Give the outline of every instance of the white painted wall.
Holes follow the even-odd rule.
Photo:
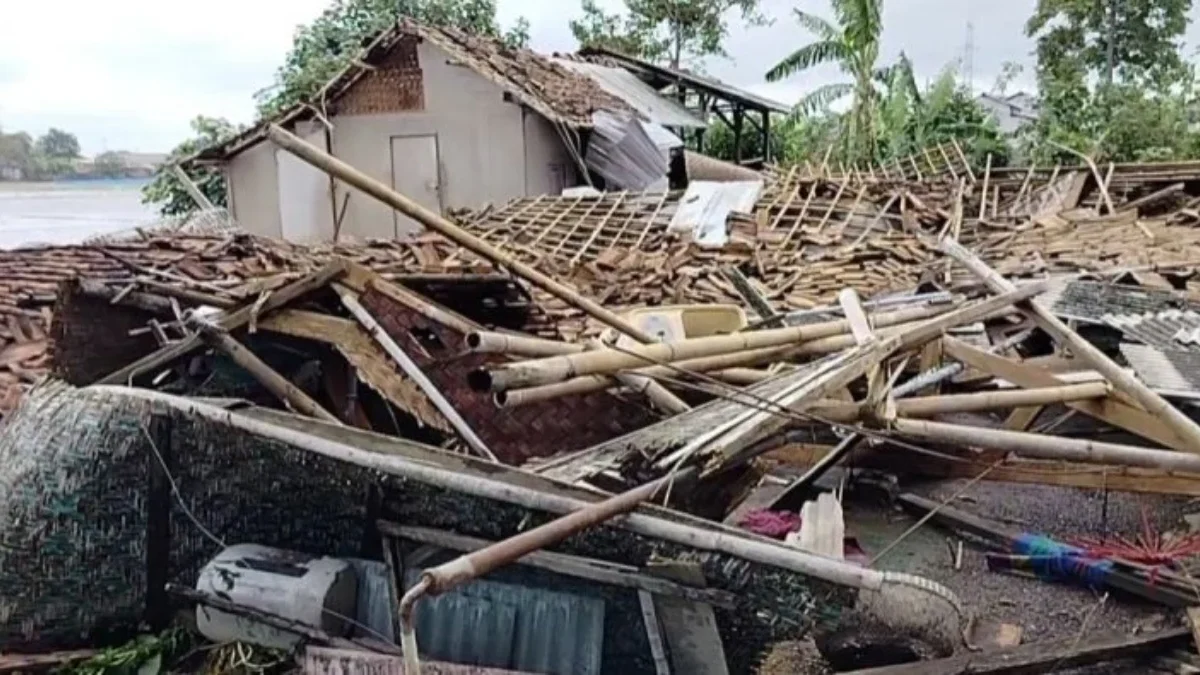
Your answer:
[[[340,158],[387,184],[403,184],[406,179],[393,176],[389,149],[392,137],[436,135],[440,168],[441,201],[443,208],[476,208],[488,203],[502,203],[515,197],[541,193],[563,181],[556,177],[556,166],[569,166],[569,157],[550,124],[534,113],[525,114],[519,105],[505,101],[504,91],[468,68],[448,64],[448,55],[426,42],[417,47],[423,74],[425,111],[379,115],[335,116],[332,151]],[[364,238],[393,236],[394,218],[387,207],[361,194],[351,194],[342,230],[343,235]],[[403,163],[397,157],[396,167],[399,171]],[[336,203],[341,204],[342,185]],[[396,232],[399,237],[410,232]]]
[[[425,42],[417,47],[423,75],[425,107],[424,111],[371,115],[334,115],[331,154],[388,185],[402,185],[409,177],[394,175],[405,166],[399,157],[393,167],[392,138],[429,135],[437,137],[440,195],[442,208],[477,208],[489,203],[501,204],[515,197],[558,192],[577,183],[575,165],[553,126],[542,117],[506,100],[504,91],[468,68],[450,64],[448,54]],[[265,141],[234,157],[228,169],[234,215],[250,232],[276,237],[287,234],[281,225],[280,188],[274,148]],[[340,213],[346,193],[350,192],[339,236],[360,239],[402,237],[414,233],[407,220],[397,219],[389,207],[338,182],[332,203]],[[334,206],[324,206],[329,190],[308,177],[285,166],[288,230],[305,241],[319,233],[324,240],[332,237],[332,222],[322,221],[323,213],[334,213]],[[307,200],[296,198],[301,182],[322,193]]]
[[[270,142],[262,142],[235,156],[228,165],[227,170],[230,189],[230,205],[235,221],[252,234],[277,238],[282,236],[279,205],[279,195],[274,147]]]
[[[283,149],[275,148],[275,157],[279,194],[279,204],[282,238],[295,243],[317,243],[332,239],[334,229],[329,176]],[[299,130],[303,140],[327,152],[327,137],[324,127],[315,127],[306,132]]]

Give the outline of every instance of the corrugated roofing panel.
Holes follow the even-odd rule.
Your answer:
[[[435,659],[558,675],[597,675],[601,672],[604,631],[605,603],[596,598],[483,580],[478,580],[449,593],[421,600],[417,608],[417,638],[422,652]],[[409,570],[405,575],[406,587],[419,580],[420,570]]]
[[[1102,317],[1105,323],[1122,331],[1127,338],[1159,349],[1200,352],[1200,346],[1187,339],[1200,327],[1200,313],[1190,310],[1166,310],[1155,314],[1137,315],[1121,315],[1107,314]]]
[[[706,128],[707,123],[676,102],[664,97],[627,70],[591,63],[566,59],[554,59],[562,66],[592,79],[601,89],[618,98],[652,122],[667,127]]]
[[[1152,346],[1124,343],[1119,347],[1122,354],[1141,380],[1157,392],[1170,396],[1193,398],[1200,398],[1200,354],[1188,351],[1158,349]]]

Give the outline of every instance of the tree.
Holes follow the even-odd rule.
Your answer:
[[[881,0],[831,0],[837,24],[799,9],[794,10],[798,22],[817,39],[791,53],[766,73],[766,79],[771,82],[782,80],[821,64],[833,63],[852,78],[852,83],[838,83],[822,86],[805,96],[796,106],[800,112],[813,112],[849,95],[853,95],[853,103],[846,120],[845,139],[847,154],[853,161],[875,159],[876,139],[872,125],[878,98],[876,81],[889,79],[889,72],[876,70],[882,30]]]
[[[727,15],[735,10],[748,25],[763,25],[767,20],[758,10],[760,0],[625,0],[627,13],[622,15],[605,13],[593,0],[584,0],[582,4],[583,18],[570,21],[570,28],[581,45],[609,47],[630,55],[665,63],[679,69],[686,61],[694,63],[708,56],[728,56],[722,46],[729,29]]]
[[[1118,81],[1162,86],[1171,83],[1186,67],[1180,52],[1181,41],[1187,26],[1192,0],[1039,0],[1036,9],[1026,26],[1026,35],[1037,40],[1039,76],[1089,73],[1097,76],[1102,85],[1111,85]],[[1076,61],[1066,71],[1062,68],[1064,59]]]
[[[296,30],[292,46],[281,68],[277,71],[275,85],[257,94],[260,116],[268,117],[312,96],[350,62],[362,49],[371,38],[404,16],[427,24],[455,26],[474,33],[501,37],[511,46],[524,46],[528,41],[528,22],[521,18],[507,33],[502,33],[496,22],[496,0],[335,0],[333,4],[311,23]]]
[[[127,166],[124,158],[120,153],[113,151],[107,151],[96,156],[94,160],[94,173],[98,176],[111,178],[122,177],[125,173]]]
[[[207,147],[221,143],[236,135],[239,130],[225,119],[199,116],[190,122],[194,136],[176,146],[150,182],[142,188],[143,203],[156,204],[163,215],[181,215],[195,212],[199,208],[171,173],[169,167]],[[209,167],[191,166],[187,172],[192,180],[216,206],[224,207],[228,204],[224,178],[220,171]]]
[[[1001,71],[993,85],[991,93],[997,96],[1004,96],[1007,92],[1008,88],[1017,77],[1024,71],[1024,67],[1017,63],[1010,61],[1002,62]]]
[[[72,134],[56,128],[50,128],[47,133],[39,138],[36,143],[36,151],[47,158],[63,160],[72,160],[80,156],[80,146],[76,137]]]

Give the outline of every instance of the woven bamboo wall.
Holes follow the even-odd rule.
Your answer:
[[[481,366],[507,361],[505,356],[464,352],[465,335],[446,326],[433,322],[372,289],[362,296],[363,305],[373,314],[391,337],[404,348],[490,449],[505,463],[518,466],[533,457],[546,457],[583,448],[606,441],[647,425],[657,417],[640,401],[628,400],[605,393],[566,397],[542,403],[503,409],[495,406],[489,394],[472,391],[467,382],[467,374]]]

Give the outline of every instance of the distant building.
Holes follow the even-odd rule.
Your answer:
[[[1005,97],[997,96],[985,93],[978,96],[976,100],[989,114],[996,122],[1001,132],[1010,135],[1014,134],[1027,124],[1034,122],[1038,119],[1039,105],[1036,97],[1026,92],[1021,91]]]
[[[126,176],[135,178],[148,177],[154,174],[157,170],[167,159],[167,155],[163,153],[150,153],[118,151],[116,155],[120,158]]]
[[[0,180],[7,181],[18,181],[24,179],[24,173],[23,168],[11,161],[0,157]]]

